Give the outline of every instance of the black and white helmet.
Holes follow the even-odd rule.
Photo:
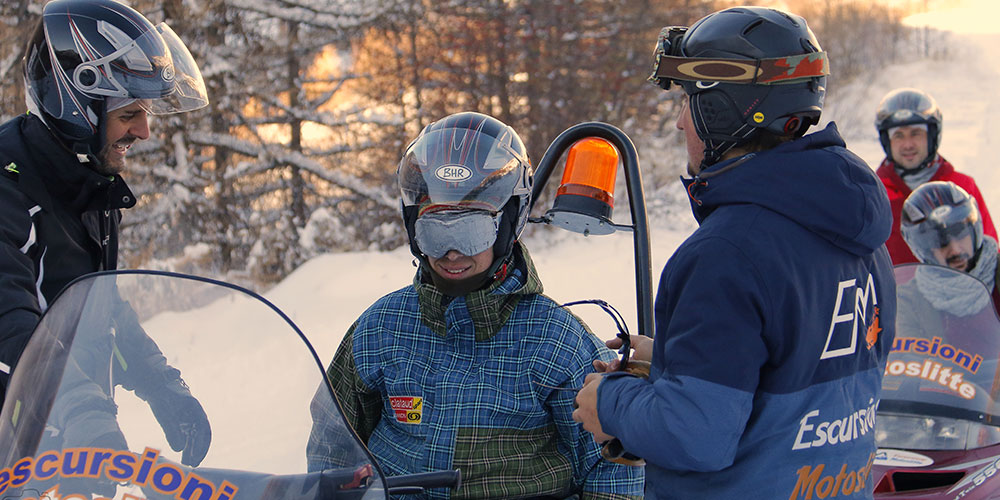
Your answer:
[[[900,88],[891,91],[883,97],[876,111],[875,126],[879,133],[880,142],[887,157],[892,159],[889,131],[895,127],[924,124],[927,128],[927,157],[920,166],[922,168],[934,160],[941,140],[942,120],[942,113],[933,97],[929,94],[921,90],[910,88]]]
[[[415,241],[415,228],[417,217],[438,211],[457,210],[485,211],[498,217],[496,239],[493,247],[495,260],[491,273],[507,259],[528,218],[532,186],[533,170],[521,139],[511,127],[492,117],[474,112],[463,112],[448,116],[426,126],[406,150],[398,166],[397,173],[402,203],[402,213],[413,254],[425,263],[426,257]]]
[[[45,5],[41,19],[27,46],[23,65],[28,110],[42,119],[50,130],[74,152],[84,155],[100,152],[103,142],[107,99],[136,100],[151,114],[163,114],[189,111],[206,106],[208,102],[205,85],[198,67],[185,45],[165,23],[154,25],[136,10],[114,0],[54,0]]]

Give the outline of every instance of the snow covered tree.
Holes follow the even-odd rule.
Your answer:
[[[131,149],[126,177],[140,199],[139,206],[124,213],[121,261],[125,267],[160,267],[220,277],[253,285],[275,282],[304,261],[323,252],[394,248],[404,242],[393,172],[402,152],[423,126],[450,113],[469,110],[492,114],[519,130],[536,165],[550,142],[566,127],[593,119],[613,124],[628,132],[643,154],[644,177],[649,190],[674,179],[683,162],[659,153],[682,141],[674,128],[678,99],[647,84],[652,44],[662,26],[687,24],[729,3],[709,0],[200,0],[125,0],[155,23],[165,20],[188,46],[203,72],[211,104],[191,113],[151,117],[152,136]],[[838,79],[880,64],[906,48],[913,32],[900,24],[902,12],[853,0],[828,0],[824,2],[788,1],[790,9],[807,17],[831,56]],[[5,0],[0,3],[0,116],[4,121],[25,111],[21,59],[24,44],[36,22],[45,0]],[[924,31],[919,43],[944,47]]]

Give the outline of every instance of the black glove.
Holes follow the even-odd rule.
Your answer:
[[[116,408],[111,400],[95,401],[91,401],[90,408],[81,412],[67,424],[65,429],[55,436],[43,438],[40,449],[56,449],[89,448],[108,449],[118,451],[128,451],[126,441],[116,421]],[[107,498],[114,498],[118,484],[103,475],[96,477],[73,477],[55,478],[52,482],[59,481],[59,495],[78,494],[88,498],[94,493]]]
[[[178,376],[167,381],[162,388],[154,389],[147,394],[139,394],[140,397],[146,400],[163,431],[171,448],[175,451],[182,451],[181,463],[196,468],[206,456],[211,442],[211,428],[205,412],[198,400],[192,396],[185,382]]]
[[[117,489],[117,483],[109,479],[104,474],[97,477],[67,477],[59,479],[59,496],[64,497],[71,494],[81,495],[85,498],[91,498],[91,493],[110,499],[115,497]],[[111,449],[116,450],[127,450],[122,432],[118,431],[94,438],[86,447]],[[64,445],[64,449],[74,448],[77,446],[70,446]]]

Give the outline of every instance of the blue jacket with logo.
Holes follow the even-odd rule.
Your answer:
[[[846,147],[833,123],[824,130],[764,151],[713,165],[695,178],[685,180],[699,228],[678,248],[663,270],[655,304],[656,333],[649,381],[618,374],[607,376],[598,389],[598,410],[604,431],[619,438],[627,450],[647,460],[646,498],[832,499],[873,497],[869,472],[875,451],[873,428],[884,364],[895,333],[895,286],[892,267],[885,245],[893,220],[885,189],[873,171]]]

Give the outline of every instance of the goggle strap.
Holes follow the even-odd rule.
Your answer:
[[[657,55],[656,69],[651,79],[662,79],[764,85],[790,83],[830,75],[829,64],[826,51],[807,54],[768,59],[736,59],[680,57],[661,54]]]

